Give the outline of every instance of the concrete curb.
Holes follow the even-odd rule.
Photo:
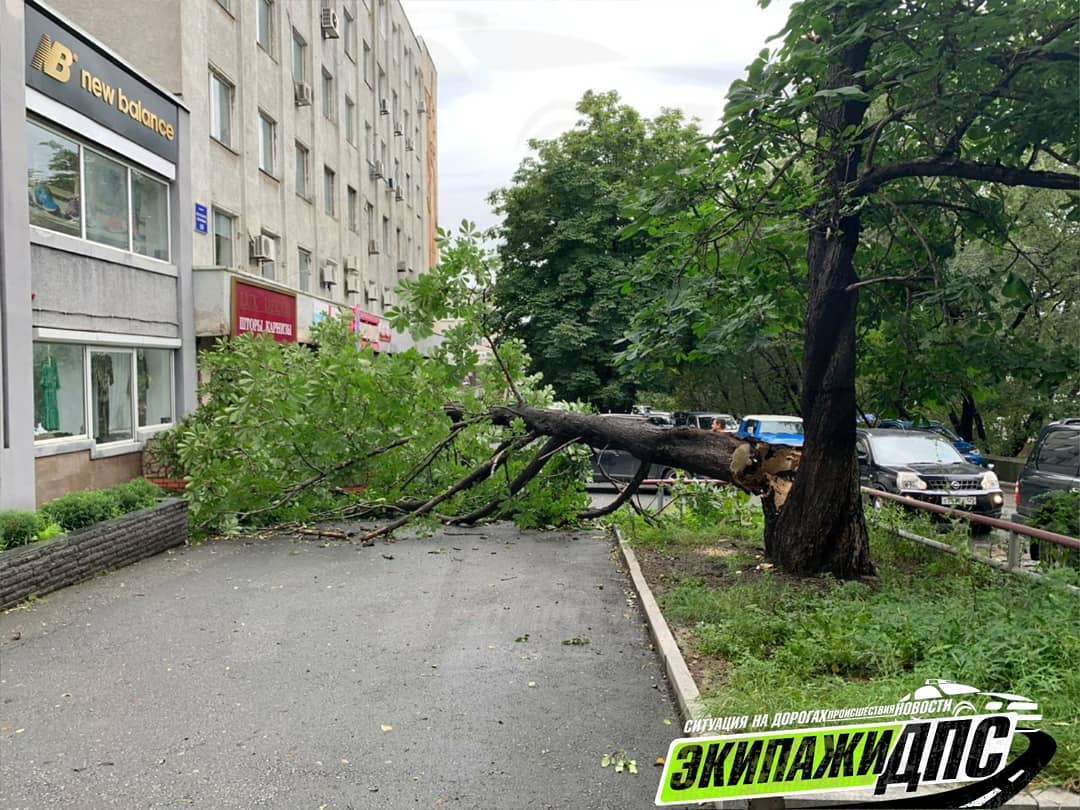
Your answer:
[[[619,547],[648,622],[650,634],[663,663],[677,700],[684,720],[698,719],[707,715],[700,698],[700,694],[678,646],[645,579],[635,555],[616,528],[615,534]]]
[[[614,534],[648,622],[650,632],[666,671],[684,720],[691,720],[708,716],[696,685],[677,644],[643,574],[633,551],[625,541],[617,527],[613,527]],[[836,806],[837,801],[873,801],[875,796],[856,791],[841,799],[818,797],[813,794],[791,799],[785,806],[785,799],[745,800],[730,800],[696,806],[721,810],[738,810],[755,808],[780,810],[786,806],[792,808],[809,808],[825,806]],[[1080,795],[1056,788],[1038,788],[1019,793],[1005,808],[1045,808],[1049,810],[1080,810]]]

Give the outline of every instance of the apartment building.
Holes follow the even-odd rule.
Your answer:
[[[117,0],[55,0],[60,7],[182,99],[190,114],[192,204],[185,225],[192,235],[195,323],[200,348],[222,335],[269,330],[280,340],[308,341],[312,325],[328,315],[351,310],[359,337],[377,349],[399,350],[409,345],[408,337],[391,332],[382,314],[395,302],[394,289],[400,279],[424,273],[436,260],[436,161],[435,138],[436,70],[423,40],[415,35],[398,0],[194,0],[134,3]]]
[[[0,3],[0,198],[0,508],[29,508],[71,490],[107,486],[139,475],[144,440],[173,423],[196,405],[191,241],[186,213],[192,208],[188,111],[173,95],[94,38],[44,4],[17,1]]]

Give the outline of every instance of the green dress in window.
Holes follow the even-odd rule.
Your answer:
[[[55,358],[47,356],[41,366],[39,379],[42,401],[41,425],[45,430],[50,432],[60,430],[57,391],[60,386],[58,370]]]

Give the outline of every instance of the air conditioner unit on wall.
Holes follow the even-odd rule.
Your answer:
[[[398,261],[396,266],[397,272],[401,273],[406,272],[407,268],[407,263],[403,260]]]
[[[395,197],[396,201],[404,201],[404,192],[402,187],[398,186],[396,190]]]
[[[364,285],[364,298],[366,302],[378,300],[378,290],[377,283],[373,280],[367,280]]]
[[[322,35],[324,39],[335,39],[339,38],[339,19],[335,9],[333,7],[331,0],[323,0],[320,16],[320,23],[322,31]]]
[[[320,271],[320,285],[323,287],[329,288],[337,284],[336,273],[336,266],[332,264],[328,263],[323,265]]]
[[[345,290],[347,294],[352,295],[359,294],[360,291],[358,287],[351,283],[347,281]]]
[[[375,179],[381,178],[384,176],[383,165],[380,160],[375,160],[370,166],[370,178]]]
[[[424,101],[420,101],[417,107],[417,111],[420,115],[426,113],[426,107]]]
[[[414,151],[415,147],[412,138],[406,138],[405,143],[405,151]]]
[[[295,106],[299,107],[306,106],[310,106],[313,102],[313,91],[311,85],[305,82],[300,82],[294,81],[294,96]]]
[[[368,241],[368,255],[376,255],[380,253],[379,243],[373,239]]]
[[[251,237],[250,242],[250,258],[255,261],[274,261],[274,240],[270,237],[262,234]]]
[[[387,99],[381,98],[379,104],[379,115],[389,115],[390,111],[389,106]]]
[[[346,257],[344,264],[346,273],[351,274],[355,274],[359,273],[359,258],[356,256]]]
[[[400,136],[404,134],[404,130],[402,125],[400,121],[395,121],[393,125],[393,132],[395,136]]]

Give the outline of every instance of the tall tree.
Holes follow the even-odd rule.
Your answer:
[[[802,410],[807,439],[798,472],[786,499],[766,498],[766,549],[786,571],[806,573],[828,571],[847,578],[872,571],[860,499],[854,449],[856,414],[856,326],[860,290],[874,283],[907,281],[938,263],[933,245],[946,242],[945,235],[924,233],[935,218],[927,212],[947,210],[973,197],[994,196],[996,186],[1078,190],[1077,17],[1074,3],[1057,0],[892,0],[805,0],[793,7],[776,53],[763,52],[730,91],[724,122],[713,138],[721,157],[710,166],[667,179],[652,208],[656,218],[638,225],[655,231],[661,221],[679,250],[666,249],[668,259],[690,269],[670,295],[717,286],[718,278],[731,290],[747,267],[766,279],[805,273]],[[734,300],[729,308],[750,322],[765,305]],[[786,235],[805,233],[802,257],[782,249]],[[918,244],[922,254],[908,255],[891,247],[894,241]],[[775,304],[774,284],[757,290],[768,304]],[[689,217],[685,198],[699,189]]]
[[[635,308],[635,302],[620,292],[628,272],[653,243],[645,232],[631,239],[619,239],[619,232],[629,221],[621,209],[645,176],[660,164],[683,165],[699,134],[695,125],[686,123],[678,112],[666,111],[650,120],[619,101],[618,94],[587,92],[576,107],[582,118],[575,127],[555,139],[529,141],[535,154],[525,159],[515,174],[512,185],[491,194],[491,202],[504,219],[499,229],[501,266],[494,298],[503,318],[505,334],[523,339],[532,359],[532,368],[565,399],[587,401],[603,409],[627,410],[634,400],[635,380],[627,369],[617,369],[613,360]]]

